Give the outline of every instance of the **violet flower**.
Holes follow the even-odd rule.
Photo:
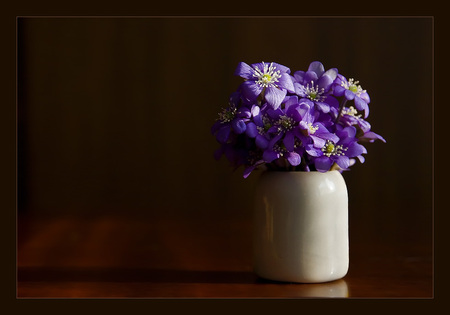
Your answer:
[[[223,110],[210,130],[221,147],[215,151],[214,157],[218,159],[225,156],[233,167],[244,167],[244,178],[248,177],[253,171],[262,167],[277,170],[302,171],[315,171],[324,172],[336,169],[340,171],[346,170],[358,161],[364,164],[367,150],[362,144],[378,140],[386,142],[384,138],[371,130],[371,125],[364,119],[368,117],[370,99],[366,91],[352,79],[348,80],[334,68],[326,71],[322,63],[315,61],[310,64],[307,71],[297,71],[291,77],[290,69],[277,63],[258,63],[250,65],[240,62],[235,73],[246,80],[231,94],[228,107]],[[364,117],[359,113],[364,111]]]
[[[251,102],[255,101],[262,92],[264,94],[264,98],[272,108],[277,109],[282,102],[288,91],[290,92],[294,92],[294,87],[290,74],[290,69],[282,65],[273,62],[269,64],[262,62],[249,65],[244,62],[239,62],[234,74],[246,79],[240,86],[242,93],[247,100]]]
[[[269,132],[273,124],[272,120],[270,118],[266,113],[267,104],[258,112],[253,115],[253,119],[247,125],[247,134],[250,138],[254,138],[256,146],[261,149],[266,149],[268,145],[271,136]]]
[[[342,115],[340,118],[339,123],[348,126],[352,126],[356,127],[357,131],[357,137],[359,142],[373,142],[376,140],[380,140],[386,143],[385,139],[381,136],[371,131],[371,127],[370,123],[365,120],[361,118],[361,114],[359,114],[353,106],[348,107],[350,108],[344,107],[342,111]]]
[[[342,170],[346,170],[350,165],[350,158],[360,157],[363,154],[368,152],[365,147],[357,143],[356,132],[356,127],[350,126],[337,131],[336,134],[339,138],[339,141],[335,142],[328,140],[322,148],[323,155],[315,159],[314,162],[315,167],[318,171],[323,172],[329,171],[333,164],[336,163]]]
[[[302,71],[296,71],[294,74],[295,81],[294,83],[295,93],[301,97],[310,99],[317,107],[321,111],[325,113],[329,113],[331,106],[338,107],[338,101],[331,95],[330,91],[333,83],[336,78],[338,73],[337,69],[333,68],[326,71],[322,63],[318,61],[315,61],[310,64],[308,69],[306,72]]]
[[[342,75],[338,74],[338,75],[333,85],[333,92],[335,96],[339,97],[344,96],[346,100],[351,101],[353,100],[356,108],[357,109],[365,112],[364,118],[367,118],[369,114],[369,108],[368,104],[370,103],[370,98],[366,90],[365,90],[359,85],[359,81],[355,81],[352,77],[348,80]]]
[[[327,140],[336,142],[340,139],[336,135],[332,133],[324,126],[320,120],[316,120],[318,116],[314,115],[314,105],[311,101],[307,100],[303,100],[299,105],[299,110],[301,114],[302,119],[299,123],[299,127],[302,132],[298,136],[302,142],[307,143],[306,138],[310,138],[316,148],[322,148],[325,144]]]
[[[242,117],[238,114],[237,108],[232,104],[228,107],[221,110],[223,111],[219,113],[219,117],[215,124],[211,127],[211,132],[216,135],[217,141],[222,144],[227,142],[229,138],[232,131],[233,131],[237,134],[240,134],[246,131],[246,126],[245,122]]]
[[[262,118],[258,117],[255,117],[258,125],[263,124],[263,127],[259,127],[260,135],[261,139],[256,139],[257,146],[264,150],[262,157],[266,163],[270,163],[278,158],[283,157],[287,159],[291,166],[295,166],[300,164],[301,158],[299,154],[293,151],[295,145],[289,146],[290,140],[294,141],[295,134],[295,130],[301,118],[297,110],[292,106],[285,105],[285,109],[278,108],[275,110],[271,108],[267,108],[266,113]]]
[[[227,142],[230,136],[231,132],[233,132],[236,134],[240,134],[244,133],[247,129],[247,124],[246,124],[254,113],[259,113],[259,107],[254,106],[250,109],[245,106],[238,107],[240,102],[240,94],[237,92],[231,94],[229,101],[229,105],[227,108],[223,108],[221,112],[218,115],[219,117],[211,128],[211,132],[216,135],[217,141],[222,144]]]

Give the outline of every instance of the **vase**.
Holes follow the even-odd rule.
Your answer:
[[[260,278],[284,282],[307,283],[316,283],[332,281],[344,277],[348,271],[349,261],[348,218],[348,195],[345,180],[339,171],[330,171],[323,173],[314,171],[310,172],[267,171],[262,173],[256,184],[253,235],[253,247],[254,271]]]

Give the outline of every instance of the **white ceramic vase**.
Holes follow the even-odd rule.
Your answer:
[[[344,177],[337,171],[321,172],[297,172],[267,171],[262,174],[257,183],[255,194],[253,245],[254,255],[254,272],[260,277],[276,281],[306,283],[315,283],[331,281],[344,277],[348,271],[349,261],[348,228],[348,195]]]

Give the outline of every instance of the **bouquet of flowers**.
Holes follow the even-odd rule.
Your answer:
[[[357,161],[364,162],[363,154],[368,152],[363,144],[377,140],[386,141],[381,136],[371,131],[371,126],[366,120],[369,114],[369,94],[352,78],[347,79],[334,68],[326,70],[321,62],[313,61],[307,71],[295,71],[292,76],[289,68],[275,62],[248,64],[240,61],[234,74],[244,79],[236,91],[230,95],[228,107],[223,108],[211,129],[212,133],[221,146],[215,153],[216,160],[224,155],[234,167],[244,166],[244,179],[254,170],[260,167],[282,171],[315,171],[324,172],[332,170],[346,171]]]

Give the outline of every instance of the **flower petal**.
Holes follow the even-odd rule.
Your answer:
[[[324,67],[322,63],[318,61],[314,61],[310,63],[308,70],[308,72],[311,71],[315,72],[317,75],[317,77],[320,77],[325,71]]]
[[[310,100],[302,99],[299,105],[299,111],[300,115],[303,117],[303,120],[310,119],[311,115],[311,111],[314,107],[314,102],[313,104]],[[308,118],[305,118],[307,114]],[[307,121],[310,122],[310,120]]]
[[[326,140],[329,140],[335,143],[336,143],[339,141],[339,137],[335,134],[334,133],[330,133],[322,124],[318,123],[315,125],[320,128],[315,133],[316,136]]]
[[[343,155],[339,156],[338,156],[335,162],[337,163],[339,167],[345,170],[345,169],[349,168],[350,164],[350,161],[348,157]]]
[[[263,115],[259,114],[255,116],[254,115],[253,120],[257,126],[262,127],[264,126],[263,119],[262,121]]]
[[[339,142],[339,138],[336,134],[332,133],[325,133],[320,135],[322,136],[320,137],[324,137],[322,138],[327,139],[335,143]]]
[[[343,130],[339,132],[339,136],[340,138],[345,137],[343,138],[348,138],[349,140],[355,137],[356,135],[356,131],[357,131],[355,127],[353,126],[348,126],[343,129]],[[341,142],[345,143],[345,140]]]
[[[333,96],[329,95],[329,97],[328,95],[324,101],[326,103],[332,107],[339,108],[339,101]]]
[[[282,73],[285,73],[290,74],[290,68],[287,67],[278,63],[274,62],[272,62],[272,66],[275,66],[276,70],[278,70]]]
[[[293,151],[294,149],[295,140],[294,135],[292,131],[287,131],[283,140],[283,143],[288,151]]]
[[[367,131],[369,132],[365,132],[364,134],[359,140],[371,142],[374,142],[376,140],[380,140],[386,143],[386,140],[381,136],[371,131]]]
[[[290,75],[286,73],[282,73],[280,79],[279,77],[278,85],[283,88],[284,88],[290,92],[293,93],[295,93],[295,89],[293,83],[293,81]]]
[[[229,137],[231,130],[230,125],[226,124],[228,125],[226,125],[222,127],[217,131],[216,138],[219,143],[226,143]]]
[[[298,81],[296,82],[303,83],[304,81],[305,72],[303,71],[296,71],[294,74],[294,78]]]
[[[334,90],[333,94],[338,97],[339,97],[343,96],[346,90],[345,88],[339,85],[335,85],[337,86],[334,86]]]
[[[310,156],[317,157],[322,156],[323,154],[323,152],[319,149],[315,148],[311,145],[307,145],[305,146],[305,150]]]
[[[245,131],[247,136],[251,138],[255,138],[258,133],[257,127],[256,127],[255,123],[251,122],[249,122],[246,127],[246,129]]]
[[[250,174],[255,168],[255,166],[253,165],[250,166],[244,169],[243,176],[245,178],[247,178]]]
[[[287,97],[286,96],[287,100],[285,102],[285,111],[287,112],[291,106],[296,105],[298,105],[298,98],[296,95]]]
[[[246,128],[246,126],[245,122],[241,119],[234,119],[231,123],[233,129],[237,134],[241,134],[241,133],[245,132]]]
[[[307,71],[305,74],[304,80],[304,84],[309,84],[311,88],[311,80],[315,85],[315,83],[318,79],[318,74],[314,71]]]
[[[358,142],[353,142],[347,147],[347,151],[345,153],[346,156],[350,157],[354,157],[367,153],[367,152],[366,148],[362,145],[357,143]]]
[[[363,132],[366,132],[370,131],[371,127],[370,123],[360,118],[357,118],[356,121],[358,125]]]
[[[327,103],[321,102],[315,102],[316,105],[319,110],[324,113],[328,113],[330,111],[330,107]]]
[[[253,70],[248,64],[244,62],[240,62],[235,70],[234,75],[239,76],[246,79],[251,79],[254,72],[254,68]]]
[[[323,88],[325,92],[326,91],[327,91],[332,83],[333,83],[334,79],[327,75],[323,75],[318,79],[317,83],[319,90]]]
[[[355,106],[357,109],[365,112],[364,118],[367,118],[369,114],[369,107],[365,101],[361,98],[357,96],[356,96],[354,100],[355,104]]]
[[[295,94],[299,95],[301,97],[306,97],[307,95],[305,91],[305,89],[303,85],[297,82],[294,82]]]
[[[265,138],[267,137],[261,136],[263,135],[258,134],[255,139],[255,142],[256,146],[262,149],[266,149],[268,147],[269,141]]]
[[[251,109],[251,115],[254,117],[259,115],[260,111],[260,107],[256,105],[253,105]]]
[[[357,156],[358,160],[359,158],[360,163],[364,163],[365,162],[365,158],[361,155]]]
[[[215,122],[211,128],[211,133],[214,134],[215,134],[215,132],[224,124],[220,123],[222,122],[218,120],[216,121]]]
[[[360,95],[360,96],[368,105],[370,102],[370,98],[367,92],[362,92]]]
[[[327,141],[323,139],[313,135],[310,135],[311,139],[313,140],[314,146],[314,147],[318,148],[322,148],[325,144],[326,142]]]
[[[300,164],[301,160],[301,158],[299,154],[295,152],[289,152],[285,154],[285,155],[287,159],[292,166],[296,166]]]
[[[284,115],[284,113],[282,109],[280,108],[275,109],[269,108],[266,110],[266,114],[272,119],[276,120],[282,115]]]
[[[290,106],[286,111],[286,115],[290,117],[295,121],[298,122],[302,120],[302,116],[300,115],[299,108],[300,110],[299,106]]]
[[[336,79],[338,72],[337,68],[332,68],[330,69],[325,72],[324,72],[322,76],[326,76],[325,75],[330,77],[333,81]]]
[[[267,87],[266,90],[265,94],[265,98],[269,105],[274,109],[278,109],[287,93],[287,91],[285,90],[281,90],[277,88],[273,87]]]
[[[345,89],[344,94],[345,98],[348,100],[353,100],[355,97],[355,93],[349,90]]]
[[[273,148],[273,147],[283,136],[283,134],[281,133],[279,134],[274,136],[269,142],[269,147],[272,148]]]
[[[250,81],[245,81],[241,83],[240,88],[244,97],[251,101],[256,100],[256,99],[261,93],[263,89],[263,88],[254,81],[248,80]]]
[[[317,170],[321,172],[325,172],[329,170],[332,164],[333,163],[329,157],[325,156],[322,156],[315,159],[314,164]]]
[[[279,158],[279,154],[276,152],[268,150],[267,150],[263,152],[263,160],[267,163],[269,163],[273,161],[278,158]]]
[[[251,118],[251,113],[249,109],[247,107],[243,106],[240,108],[239,108],[236,114],[237,117],[245,119]]]

